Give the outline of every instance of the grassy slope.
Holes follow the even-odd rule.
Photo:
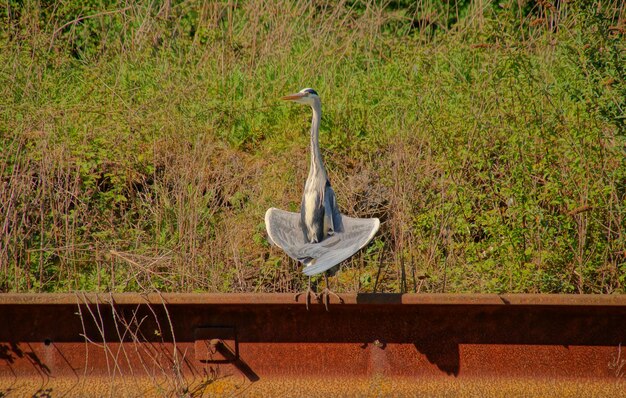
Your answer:
[[[342,211],[353,216],[380,216],[384,224],[372,245],[347,263],[336,282],[340,291],[525,292],[624,292],[626,265],[626,166],[624,159],[626,76],[624,72],[624,12],[618,2],[604,1],[590,9],[574,1],[557,8],[547,3],[477,2],[447,9],[425,1],[418,7],[354,2],[318,3],[252,0],[235,5],[197,1],[151,6],[131,2],[123,10],[108,2],[90,1],[85,6],[31,2],[4,6],[1,25],[0,80],[0,291],[129,290],[292,291],[304,283],[295,264],[265,241],[263,215],[268,206],[297,210],[307,167],[309,110],[277,101],[281,95],[314,86],[323,99],[321,145]]]

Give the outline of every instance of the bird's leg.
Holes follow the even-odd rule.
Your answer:
[[[311,296],[313,296],[316,300],[320,298],[319,297],[317,293],[312,290],[311,285],[311,277],[309,277],[307,289],[305,291],[297,293],[294,295],[294,299],[297,303],[298,297],[303,294],[305,295],[305,299],[306,309],[309,310],[309,306],[311,301]]]
[[[325,281],[325,288],[318,295],[318,300],[324,300],[324,304],[327,312],[329,310],[328,306],[330,302],[330,295],[334,296],[338,299],[340,303],[344,304],[344,301],[339,295],[334,292],[329,288],[328,273],[326,272],[324,273]]]

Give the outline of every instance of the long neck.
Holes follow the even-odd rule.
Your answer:
[[[312,117],[311,130],[311,162],[309,176],[321,173],[326,177],[326,171],[324,167],[323,161],[319,145],[319,129],[321,118],[321,104],[317,100],[312,107],[313,113]]]

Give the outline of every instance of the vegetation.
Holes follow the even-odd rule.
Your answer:
[[[313,86],[322,97],[324,111],[321,134],[323,153],[341,210],[350,216],[380,216],[383,226],[372,244],[345,264],[333,283],[337,291],[506,292],[624,293],[626,289],[626,10],[621,0],[577,1],[525,0],[389,1],[351,0],[294,2],[289,0],[116,2],[109,0],[74,2],[7,0],[0,10],[0,291],[65,291],[79,289],[98,291],[296,291],[306,283],[297,264],[267,242],[263,217],[267,207],[297,210],[308,169],[309,110],[279,101],[280,96]]]

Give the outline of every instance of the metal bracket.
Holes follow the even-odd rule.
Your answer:
[[[195,356],[196,360],[208,362],[235,362],[239,357],[237,341],[234,327],[200,327],[195,329],[194,334],[194,342]]]

